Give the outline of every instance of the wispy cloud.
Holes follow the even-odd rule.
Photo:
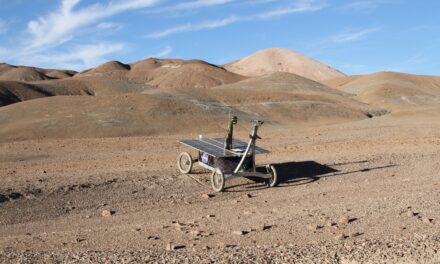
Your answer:
[[[345,43],[358,41],[365,38],[366,36],[370,34],[381,30],[381,28],[379,27],[375,27],[373,28],[369,28],[357,31],[348,31],[341,33],[334,35],[336,36],[331,37],[331,41],[335,43]]]
[[[190,1],[181,3],[174,5],[164,7],[153,10],[149,10],[148,12],[158,13],[165,12],[175,12],[192,10],[200,8],[209,7],[227,4],[235,1],[237,0],[192,0],[194,1]]]
[[[296,13],[300,13],[317,11],[322,9],[327,6],[323,1],[305,0],[301,0],[303,1],[298,1],[294,4],[283,8],[270,10],[265,12],[244,16],[240,16],[234,15],[218,20],[214,20],[204,21],[200,23],[188,23],[180,25],[149,34],[144,37],[149,38],[161,38],[170,35],[183,32],[198,31],[206,29],[212,29],[227,26],[235,23],[242,22],[250,21],[263,20],[289,15]]]
[[[357,1],[352,1],[349,3],[343,6],[344,9],[355,10],[355,11],[364,12],[370,12],[376,9],[380,6],[385,3],[385,0],[359,0]]]
[[[18,41],[17,45],[8,47],[4,46],[0,47],[1,59],[7,61],[13,61],[14,63],[53,67],[57,67],[79,69],[86,67],[91,67],[103,62],[108,55],[122,51],[125,45],[123,43],[107,42],[101,40],[97,42],[85,43],[87,39],[79,39],[84,35],[91,32],[113,32],[122,28],[122,25],[108,21],[101,21],[121,13],[151,6],[161,0],[115,0],[109,1],[105,4],[101,3],[89,4],[85,1],[81,6],[79,4],[81,0],[60,0],[57,8],[35,19],[28,22],[26,30]]]
[[[168,45],[169,46],[167,46],[162,50],[156,53],[149,56],[149,57],[160,58],[167,56],[172,53],[173,49],[172,47]]]
[[[56,46],[73,38],[80,28],[87,26],[100,20],[117,14],[126,11],[150,6],[157,2],[157,0],[120,0],[104,5],[98,3],[81,8],[76,8],[81,0],[62,0],[61,4],[58,9],[44,16],[39,17],[37,20],[33,20],[28,23],[27,31],[30,35],[30,39],[26,47],[27,50],[38,50],[38,49]]]
[[[17,59],[19,64],[29,65],[33,65],[37,64],[41,67],[81,70],[85,68],[93,67],[106,61],[105,57],[116,52],[123,50],[125,44],[119,43],[97,43],[99,44],[85,45],[79,45],[75,46],[71,49],[64,52],[54,53],[50,52],[46,53],[39,53]]]
[[[219,20],[215,20],[207,21],[197,24],[188,23],[183,25],[178,26],[166,29],[162,31],[157,32],[147,35],[146,38],[160,38],[177,33],[184,32],[195,31],[199,31],[205,29],[212,29],[226,26],[236,22],[240,21],[240,18],[233,16]]]
[[[111,22],[102,22],[97,25],[97,29],[100,30],[109,30],[116,31],[120,30],[124,27],[123,25]]]

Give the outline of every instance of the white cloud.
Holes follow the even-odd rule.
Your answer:
[[[166,46],[163,50],[158,52],[158,53],[151,55],[148,57],[161,58],[167,56],[173,51],[173,48],[170,46]]]
[[[40,67],[69,69],[80,70],[87,68],[93,67],[106,61],[105,57],[116,52],[123,50],[125,44],[119,43],[97,43],[99,44],[87,45],[79,45],[66,52],[52,53],[41,53],[19,58],[17,63],[27,65],[39,65]]]
[[[376,27],[374,28],[369,28],[358,31],[349,31],[341,33],[338,34],[332,37],[331,36],[331,41],[335,43],[345,43],[352,42],[360,40],[364,38],[368,35],[370,34],[381,30],[381,28]]]
[[[105,61],[106,57],[113,53],[120,52],[124,47],[123,43],[108,43],[101,42],[77,44],[83,42],[78,36],[82,34],[92,34],[98,32],[113,32],[123,27],[122,25],[107,21],[101,22],[102,20],[124,12],[154,5],[158,0],[110,0],[105,4],[98,3],[90,4],[86,0],[83,5],[79,5],[81,0],[60,0],[58,8],[29,22],[24,36],[15,46],[5,47],[0,47],[0,58],[11,63],[31,65],[54,68],[55,67],[79,69],[95,66]],[[71,40],[75,39],[75,44],[66,44]]]
[[[80,0],[62,0],[61,4],[58,9],[44,16],[39,17],[37,20],[33,20],[28,23],[28,32],[31,37],[26,46],[26,50],[30,51],[35,50],[44,49],[58,45],[72,39],[76,32],[80,29],[104,18],[112,16],[125,11],[150,6],[159,0],[120,0],[112,2],[106,5],[98,4],[89,5],[80,9],[76,8]]]
[[[321,1],[306,0],[302,0],[304,1],[298,1],[295,5],[286,7],[287,8],[281,8],[273,10],[258,14],[252,17],[251,16],[251,20],[258,18],[261,19],[270,19],[268,18],[283,16],[292,14],[297,13],[311,12],[320,10],[327,6],[328,5]]]
[[[100,30],[107,30],[111,29],[112,31],[116,31],[122,29],[123,27],[123,25],[110,22],[102,22],[97,25],[97,29]]]
[[[170,6],[150,11],[151,12],[174,12],[192,10],[199,8],[207,7],[226,4],[227,4],[232,2],[236,0],[192,0],[194,1],[185,2],[177,4],[173,6]]]
[[[198,24],[192,24],[190,23],[183,25],[171,28],[158,32],[147,35],[146,38],[160,38],[177,33],[184,32],[195,31],[199,31],[205,29],[212,29],[229,25],[230,24],[240,21],[240,18],[239,18],[232,16],[227,18],[219,20],[206,21]]]
[[[386,1],[382,0],[359,0],[357,1],[353,1],[343,6],[344,9],[348,9],[363,12],[370,12],[374,10],[384,3]]]
[[[276,9],[264,12],[246,16],[231,16],[218,20],[211,20],[202,22],[197,24],[189,23],[173,27],[149,34],[144,37],[149,38],[161,38],[170,35],[183,32],[198,31],[206,29],[212,29],[227,26],[235,23],[247,21],[252,21],[270,19],[275,17],[279,17],[288,15],[296,13],[300,13],[317,11],[327,6],[322,1],[308,0],[303,0],[295,2],[295,4],[284,8]]]

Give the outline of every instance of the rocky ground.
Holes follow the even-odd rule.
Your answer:
[[[197,167],[192,177],[177,173],[175,159],[179,152],[187,149],[177,143],[180,138],[197,137],[196,133],[187,135],[155,137],[45,140],[0,143],[0,262],[27,263],[69,262],[73,263],[102,262],[127,263],[133,262],[190,263],[237,262],[286,263],[440,263],[440,123],[437,117],[395,117],[391,115],[357,122],[326,126],[280,128],[273,125],[262,126],[260,146],[272,150],[271,154],[258,156],[258,164],[275,163],[282,182],[278,188],[270,188],[243,178],[228,181],[225,193],[212,193],[209,184],[209,173]],[[237,136],[245,139],[248,131],[241,129]]]

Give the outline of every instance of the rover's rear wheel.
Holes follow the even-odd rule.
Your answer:
[[[220,171],[214,170],[211,175],[211,185],[214,191],[216,192],[220,192],[224,191],[225,181],[224,174]]]

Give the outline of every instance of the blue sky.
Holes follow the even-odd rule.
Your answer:
[[[127,63],[150,57],[200,59],[217,64],[223,64],[269,47],[284,47],[304,54],[349,74],[360,74],[386,70],[421,74],[440,75],[440,1],[434,0],[411,1],[407,0],[230,0],[104,0],[0,0],[0,62],[23,65],[81,70],[98,65],[109,60],[117,60]]]

